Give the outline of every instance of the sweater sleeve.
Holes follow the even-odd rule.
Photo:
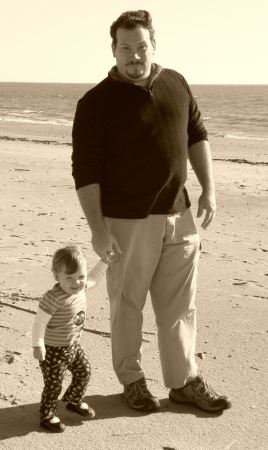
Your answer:
[[[105,156],[105,147],[104,143],[105,135],[99,116],[98,108],[94,105],[95,103],[93,95],[87,95],[78,101],[77,107],[74,119],[72,134],[73,143],[72,164],[72,173],[75,183],[76,189],[95,183],[100,184],[101,182],[102,167]]]
[[[196,101],[186,80],[182,77],[182,81],[188,93],[190,101],[189,106],[189,111],[188,130],[187,128],[188,136],[188,145],[189,147],[194,144],[202,140],[208,140],[207,131],[204,126],[198,106]]]
[[[103,277],[108,267],[108,265],[101,260],[89,271],[88,277],[87,288],[90,289],[94,287],[95,285],[99,284]]]
[[[51,315],[46,313],[39,307],[37,311],[33,325],[32,334],[32,347],[44,347],[44,339],[46,328],[46,327],[52,316]]]

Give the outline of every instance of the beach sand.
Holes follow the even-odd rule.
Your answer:
[[[89,267],[93,266],[97,260],[90,243],[90,232],[77,198],[71,173],[71,146],[33,142],[21,139],[70,143],[71,129],[55,127],[50,130],[35,126],[0,123],[1,163],[1,228],[0,327],[1,331],[0,352],[0,449],[26,449],[72,448],[102,450],[106,449],[175,450],[264,450],[268,448],[268,425],[267,384],[268,362],[267,354],[268,326],[267,322],[268,298],[267,170],[268,158],[267,142],[211,138],[213,153],[218,208],[215,220],[206,232],[200,228],[201,219],[196,219],[202,240],[202,253],[199,267],[197,300],[198,316],[197,362],[206,380],[219,392],[227,395],[232,399],[233,407],[221,415],[208,414],[188,405],[174,405],[168,399],[168,391],[163,384],[157,347],[156,328],[149,298],[145,306],[144,322],[143,364],[150,390],[160,398],[161,412],[149,415],[137,412],[125,407],[121,388],[113,371],[111,360],[109,310],[105,281],[88,294],[88,315],[82,342],[92,364],[92,377],[85,399],[96,411],[95,420],[87,421],[65,410],[60,401],[59,414],[67,429],[60,435],[49,434],[39,427],[39,403],[42,390],[42,378],[38,363],[32,356],[31,343],[31,329],[38,302],[43,293],[54,284],[50,268],[52,253],[60,246],[70,243],[80,244],[86,253]],[[200,189],[190,166],[187,185],[195,215]],[[64,388],[70,380],[69,375],[64,384]]]

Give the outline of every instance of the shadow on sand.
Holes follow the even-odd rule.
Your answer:
[[[0,409],[0,441],[16,437],[21,437],[33,432],[47,433],[48,432],[39,426],[39,403],[20,405]],[[115,394],[106,396],[98,395],[86,396],[85,401],[95,410],[96,415],[93,421],[100,420],[105,420],[120,417],[136,417],[149,414],[133,410],[125,406],[124,400],[122,394]],[[177,405],[170,402],[168,398],[160,400],[161,408],[158,413],[192,414],[198,418],[213,417],[217,417],[218,415],[206,413],[190,405]],[[66,410],[63,402],[59,401],[59,416],[65,425],[72,427],[80,426],[89,419],[72,413]]]

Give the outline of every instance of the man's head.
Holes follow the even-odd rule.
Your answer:
[[[122,14],[112,25],[110,29],[110,33],[113,40],[112,45],[113,54],[116,59],[118,70],[120,74],[130,81],[135,82],[142,81],[149,77],[151,68],[152,60],[155,48],[154,30],[152,24],[152,20],[150,15],[147,11],[141,10],[136,11],[128,11]]]
[[[110,28],[110,34],[113,40],[112,44],[115,48],[117,44],[117,31],[119,28],[130,29],[134,29],[138,27],[142,27],[148,30],[150,35],[150,39],[153,45],[154,41],[154,35],[155,31],[152,25],[152,19],[150,13],[144,10],[139,10],[135,11],[129,11],[122,13],[116,21],[114,21]]]

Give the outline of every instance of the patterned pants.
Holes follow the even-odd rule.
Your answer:
[[[62,399],[65,402],[72,402],[78,404],[82,403],[85,392],[91,376],[91,367],[88,359],[85,354],[83,349],[79,343],[68,347],[58,347],[46,346],[46,357],[44,361],[40,362],[40,368],[41,368],[44,380],[44,387],[41,399],[40,412],[41,419],[56,417],[58,413],[58,398],[61,392],[63,380],[67,370],[69,370],[72,374],[72,380]]]

